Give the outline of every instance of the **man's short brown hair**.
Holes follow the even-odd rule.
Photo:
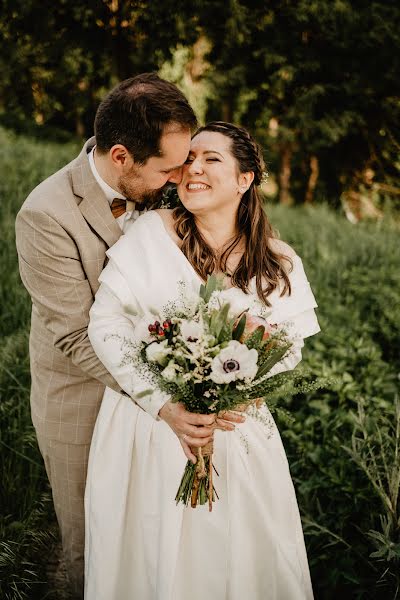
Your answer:
[[[106,153],[113,145],[122,144],[127,148],[136,163],[143,164],[152,156],[160,156],[160,140],[167,125],[176,125],[177,129],[186,129],[193,130],[197,124],[197,120],[193,111],[184,95],[174,84],[162,79],[156,73],[145,73],[123,81],[114,88],[99,105],[96,115],[94,125],[97,149],[101,153]]]

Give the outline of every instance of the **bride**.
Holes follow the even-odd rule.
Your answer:
[[[146,386],[125,362],[119,338],[140,340],[145,326],[166,303],[177,298],[182,280],[195,293],[210,272],[225,274],[228,299],[233,287],[249,305],[256,297],[270,308],[270,323],[289,323],[297,338],[290,355],[273,368],[275,372],[293,369],[300,360],[303,339],[320,331],[314,311],[316,304],[300,259],[288,245],[274,237],[256,188],[261,182],[263,167],[261,151],[246,130],[224,122],[213,122],[196,132],[178,190],[182,205],[174,210],[152,210],[139,217],[126,233],[107,253],[109,261],[100,278],[101,284],[91,311],[89,336],[96,353],[127,395],[122,395],[106,388],[91,446],[86,491],[86,570],[85,596],[86,600],[279,600],[310,600],[313,596],[300,518],[285,452],[277,428],[266,406],[260,409],[260,415],[249,414],[230,432],[203,426],[205,442],[214,433],[214,462],[219,475],[215,482],[219,497],[210,514],[206,505],[194,509],[176,504],[174,500],[187,457],[196,461],[190,449],[200,438],[191,438],[198,417],[186,432],[171,427],[171,399],[158,389],[149,397],[138,394]]]

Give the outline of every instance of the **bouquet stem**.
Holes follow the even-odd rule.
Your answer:
[[[196,455],[197,461],[195,465],[190,461],[187,462],[175,500],[177,504],[181,502],[188,506],[189,502],[191,507],[194,508],[198,505],[203,505],[208,502],[209,511],[212,512],[212,504],[218,496],[213,485],[213,463],[212,459],[213,453],[213,440],[203,447],[191,447],[191,451]],[[240,412],[245,412],[250,406],[254,405],[259,409],[263,402],[263,398],[257,398],[237,405],[233,410]]]
[[[191,448],[192,452],[196,455],[197,461],[195,465],[190,461],[187,462],[177,494],[175,499],[177,503],[182,502],[186,505],[190,504],[193,509],[198,505],[202,505],[208,502],[210,513],[212,510],[212,503],[215,499],[215,491],[213,487],[213,480],[212,476],[213,466],[212,462],[213,446],[213,442],[209,442],[206,446],[195,448]]]

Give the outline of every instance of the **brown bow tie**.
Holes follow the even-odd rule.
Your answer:
[[[127,209],[126,206],[126,201],[127,200],[123,199],[114,198],[111,204],[111,211],[115,219],[116,219],[125,213]]]
[[[124,199],[114,198],[111,204],[111,211],[115,219],[116,219],[122,215],[126,212],[131,210],[135,210],[142,211],[146,207],[142,204],[137,204],[132,201]]]

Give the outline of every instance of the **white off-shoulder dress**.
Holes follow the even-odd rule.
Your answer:
[[[215,431],[214,459],[219,476],[214,479],[219,498],[210,513],[206,504],[195,509],[176,504],[174,500],[186,461],[178,439],[168,425],[156,416],[168,397],[161,390],[134,402],[128,397],[106,389],[96,424],[90,452],[85,502],[86,507],[85,598],[91,600],[311,600],[313,595],[298,506],[281,438],[269,411],[263,407],[258,418],[250,416],[232,432]],[[201,281],[191,265],[166,232],[160,214],[149,212],[140,217],[107,253],[109,261],[100,278],[101,284],[91,311],[89,335],[95,351],[123,389],[132,397],[147,386],[124,363],[120,341],[109,334],[135,340],[144,335],[144,324],[154,319],[151,313],[178,297],[181,281],[198,293]],[[291,356],[275,367],[276,372],[292,369],[300,361],[303,339],[320,331],[314,311],[316,304],[299,257],[294,255],[291,277],[292,296],[279,297],[279,289],[271,294],[272,313],[269,319],[274,323],[290,322],[298,337],[295,349]],[[250,301],[257,295],[253,293],[245,297]],[[133,311],[145,314],[141,320]]]

